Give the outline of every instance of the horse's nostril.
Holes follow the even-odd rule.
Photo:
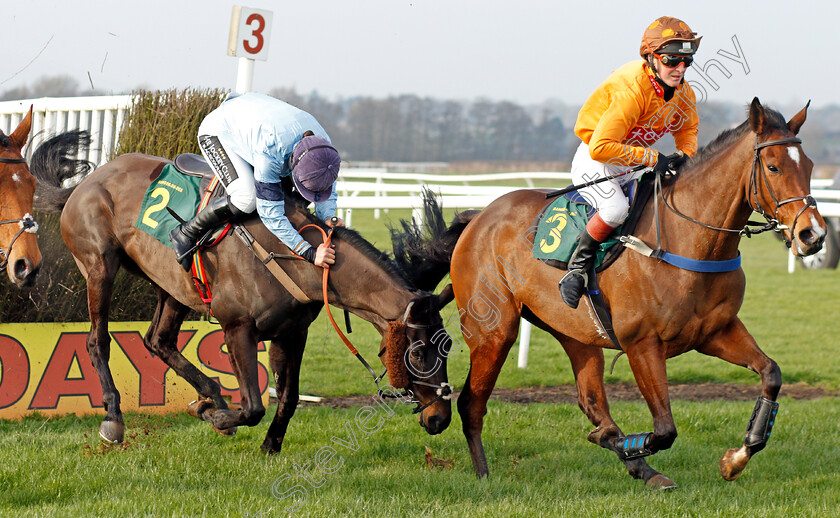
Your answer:
[[[825,238],[825,234],[818,233],[812,228],[808,228],[799,232],[798,238],[801,243],[808,245],[821,244]]]
[[[31,266],[29,262],[25,259],[19,259],[14,263],[13,272],[16,279],[22,280],[26,279],[32,272]]]

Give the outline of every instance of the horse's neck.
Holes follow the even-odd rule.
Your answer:
[[[346,246],[343,254],[345,259],[340,272],[336,271],[331,274],[338,305],[372,324],[381,332],[386,331],[389,321],[402,319],[410,301],[417,295],[405,286],[404,282],[382,266],[375,260],[354,249],[348,250]]]
[[[406,287],[403,281],[376,260],[367,256],[347,241],[340,244],[344,260],[340,266],[330,270],[329,295],[331,304],[351,312],[374,325],[381,333],[387,328],[388,322],[402,318],[405,310],[416,294]],[[302,209],[289,214],[290,219],[298,228],[311,222]],[[310,290],[321,299],[321,286],[310,286]]]
[[[729,229],[740,229],[745,226],[752,211],[747,201],[752,154],[752,133],[740,139],[728,149],[722,150],[705,162],[694,167],[674,183],[672,188],[665,188],[666,199],[675,209],[698,221],[714,227]],[[671,252],[696,259],[717,260],[732,259],[737,253],[740,237],[738,233],[708,229],[675,214],[662,206],[660,198],[660,212],[663,239],[668,241],[662,246]]]

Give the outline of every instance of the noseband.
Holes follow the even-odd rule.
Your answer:
[[[378,387],[378,395],[382,398],[408,398],[408,403],[416,403],[416,406],[411,413],[416,414],[440,400],[451,400],[453,391],[452,385],[446,382],[442,382],[438,385],[420,381],[414,377],[410,369],[407,368],[410,384],[419,385],[430,387],[435,389],[436,396],[425,405],[421,405],[415,396],[414,392],[406,388],[402,394],[385,394],[382,389]],[[438,326],[442,326],[442,319],[429,324],[416,324],[407,322],[410,311],[414,304],[414,301],[410,301],[403,316],[402,321],[407,328],[416,329],[430,329]]]
[[[0,225],[17,223],[20,229],[11,240],[7,249],[0,248],[0,270],[5,269],[8,263],[8,258],[11,253],[13,245],[23,232],[36,234],[39,228],[37,223],[31,215],[28,213],[19,219],[4,220],[0,221]],[[21,158],[8,158],[0,157],[0,163],[17,164],[25,164],[27,159]]]

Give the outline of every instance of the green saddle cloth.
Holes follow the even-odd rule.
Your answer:
[[[146,191],[138,218],[134,226],[139,229],[149,234],[168,247],[172,248],[169,236],[170,231],[181,224],[166,210],[167,206],[184,219],[189,219],[195,215],[200,199],[200,186],[201,178],[181,174],[172,164],[167,164],[163,169],[160,175],[154,180]]]
[[[539,220],[533,247],[533,256],[538,259],[550,259],[564,263],[568,263],[577,245],[578,237],[585,228],[589,219],[588,212],[591,208],[589,205],[572,201],[564,196],[558,196],[543,212]],[[611,238],[602,243],[596,254],[595,268],[601,265],[608,250],[619,241],[617,237],[621,235],[623,225],[611,233]]]

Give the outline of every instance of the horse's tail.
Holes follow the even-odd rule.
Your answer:
[[[81,179],[93,170],[94,164],[88,160],[76,158],[80,155],[86,155],[91,142],[91,136],[88,131],[80,130],[75,130],[56,135],[46,140],[35,150],[30,159],[30,172],[39,182],[36,191],[34,209],[45,212],[61,212],[68,199],[78,182],[69,187],[64,187],[65,181],[76,178]]]
[[[409,280],[419,289],[432,292],[449,272],[451,256],[459,237],[467,225],[480,211],[476,210],[465,211],[456,214],[450,226],[446,227],[438,197],[428,189],[424,189],[423,195],[424,207],[424,223],[423,228],[417,226],[414,221],[400,220],[401,230],[390,227],[395,262]]]

